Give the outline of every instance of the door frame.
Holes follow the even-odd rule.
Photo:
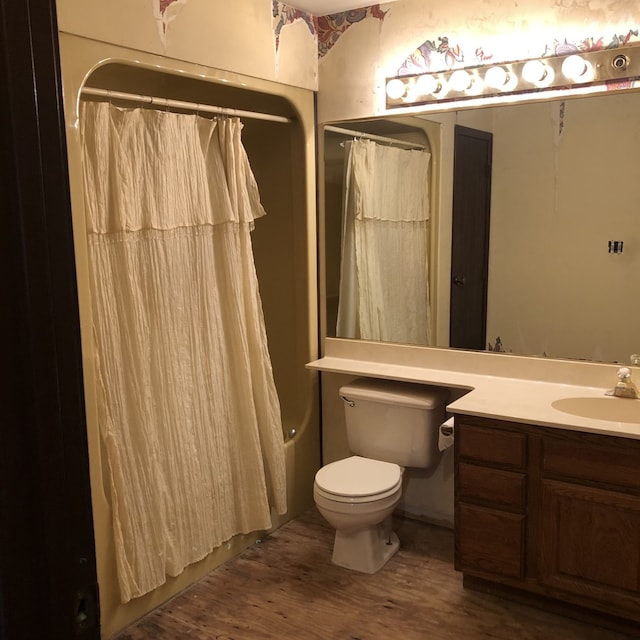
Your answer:
[[[54,0],[0,1],[0,86],[4,87],[0,107],[3,171],[0,189],[5,227],[1,236],[3,357],[8,380],[2,388],[3,425],[0,429],[0,638],[95,639],[100,638],[98,592],[95,562],[77,294],[56,17]]]
[[[485,349],[487,341],[486,331],[487,319],[488,284],[491,201],[491,183],[492,149],[493,133],[456,124],[454,128],[454,158],[453,181],[452,224],[451,251],[451,270],[449,282],[450,291],[449,346],[457,346],[452,344],[454,283],[454,260],[456,253],[456,243],[460,244],[460,237],[456,238],[456,200],[460,193],[461,187],[459,172],[457,168],[460,155],[459,137],[464,136],[480,140],[487,144],[486,151],[485,165],[482,169],[484,173],[485,182],[484,201],[478,204],[478,211],[481,211],[483,218],[483,236],[473,239],[483,243],[484,253],[480,276],[482,289],[481,296],[483,309],[481,330],[484,344],[473,347],[463,346],[465,348]],[[467,224],[464,229],[469,229]]]

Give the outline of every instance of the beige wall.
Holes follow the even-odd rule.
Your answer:
[[[500,336],[505,349],[518,353],[630,363],[629,356],[640,350],[640,338],[627,330],[640,316],[640,297],[633,293],[640,271],[640,234],[636,204],[640,196],[638,173],[640,162],[638,123],[640,97],[636,93],[572,100],[492,109],[494,141],[488,317],[488,340]],[[624,240],[625,248],[621,255],[608,254],[608,240]]]
[[[184,61],[313,90],[317,88],[317,48],[315,36],[301,19],[286,25],[280,32],[279,46],[276,52],[275,25],[271,0],[245,0],[230,2],[222,0],[176,0],[164,13],[160,13],[160,0],[57,0],[58,23],[60,31]]]
[[[640,350],[632,332],[620,331],[620,319],[640,317],[640,298],[628,294],[635,274],[640,274],[640,259],[637,214],[632,204],[639,196],[635,172],[640,163],[640,148],[636,141],[637,117],[640,95],[631,93],[452,112],[427,114],[424,118],[441,124],[443,154],[434,161],[442,163],[441,203],[438,210],[440,256],[435,267],[440,282],[437,305],[438,345],[448,345],[450,248],[454,125],[459,124],[493,133],[493,156],[487,340],[493,344],[498,335],[506,352],[529,355],[629,363],[629,355]],[[619,256],[607,254],[608,240],[624,240],[626,250]]]

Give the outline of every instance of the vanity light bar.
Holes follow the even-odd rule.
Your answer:
[[[553,89],[568,89],[612,82],[622,82],[640,78],[640,44],[619,48],[489,65],[484,65],[430,73],[394,77],[386,79],[386,108],[403,107],[483,97],[501,96],[529,92],[538,92]]]

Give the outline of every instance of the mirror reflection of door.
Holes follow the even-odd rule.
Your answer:
[[[492,146],[492,134],[487,132],[456,125],[454,135],[454,166],[450,317],[450,347],[485,350],[486,346],[486,319],[489,241]]]

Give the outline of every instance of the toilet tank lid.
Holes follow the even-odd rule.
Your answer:
[[[416,383],[375,378],[358,378],[352,382],[342,386],[339,394],[349,399],[361,399],[384,403],[429,410],[437,408],[446,403],[449,397],[449,392],[447,388],[424,385]]]

